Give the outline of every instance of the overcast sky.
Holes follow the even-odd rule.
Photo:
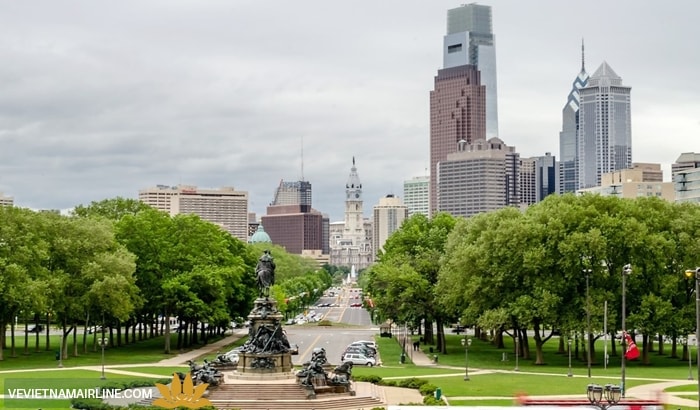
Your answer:
[[[118,196],[136,198],[139,189],[161,184],[188,184],[210,189],[229,185],[250,194],[250,210],[262,216],[280,180],[306,179],[313,184],[313,206],[336,221],[343,218],[345,185],[354,155],[363,186],[365,215],[385,194],[403,195],[403,181],[426,173],[429,166],[429,95],[437,71],[442,65],[442,42],[446,29],[446,11],[461,4],[455,0],[298,0],[294,1],[226,0],[15,1],[0,0],[0,192],[13,197],[16,205],[36,209],[62,209]],[[661,162],[670,181],[670,165],[683,152],[700,152],[700,1],[597,0],[582,2],[554,0],[494,0],[478,2],[492,7],[497,59],[500,137],[526,158],[550,152],[559,158],[558,134],[561,128],[561,111],[581,64],[581,38],[585,39],[586,69],[591,75],[604,60],[631,88],[633,162]]]

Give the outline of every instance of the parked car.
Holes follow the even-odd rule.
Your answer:
[[[373,341],[364,340],[360,340],[352,343],[352,344],[361,343],[376,350],[377,346],[375,342]]]
[[[225,354],[226,358],[231,361],[232,364],[238,364],[239,360],[239,352],[235,349],[233,349]]]
[[[349,354],[361,354],[368,357],[376,357],[376,353],[373,352],[364,348],[355,346],[356,347],[347,347],[341,356],[341,362],[343,357],[348,355]]]
[[[346,349],[351,348],[359,348],[362,352],[366,354],[368,353],[372,356],[376,356],[377,351],[376,349],[364,344],[355,342],[349,345],[348,345]]]
[[[89,328],[88,329],[88,334],[98,333],[102,333],[103,329],[103,327],[101,326],[93,326]]]
[[[34,326],[27,331],[30,333],[39,333],[43,331],[44,329],[43,325],[36,325]]]
[[[370,367],[376,365],[376,359],[372,357],[368,357],[362,354],[358,353],[351,353],[343,355],[341,362],[350,362],[354,365],[364,365]]]
[[[290,344],[289,353],[293,355],[298,355],[299,353],[299,348],[297,344]]]

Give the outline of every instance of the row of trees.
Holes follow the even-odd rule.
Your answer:
[[[29,348],[27,329],[30,323],[47,325],[45,349],[50,349],[48,329],[57,325],[63,330],[63,341],[73,335],[73,355],[78,355],[77,326],[108,325],[111,344],[129,343],[165,333],[164,352],[170,353],[170,326],[169,317],[178,317],[182,331],[178,333],[178,348],[208,337],[214,329],[224,330],[233,319],[247,315],[257,294],[253,269],[263,248],[243,243],[218,227],[193,215],[171,216],[134,200],[117,198],[77,207],[72,216],[0,206],[0,346],[7,346],[6,331],[9,327],[11,355],[15,355],[15,329],[17,320],[25,326],[25,354]],[[277,283],[272,289],[281,310],[288,309],[289,290],[296,292],[300,282],[307,290],[324,289],[330,285],[330,276],[322,270],[317,270],[313,261],[289,254],[279,247],[271,247],[277,266]],[[88,351],[87,330],[82,336],[82,350]],[[39,350],[40,334],[35,334],[35,350]],[[60,349],[65,358],[67,342]]]
[[[623,265],[631,264],[633,273],[626,278],[626,330],[642,336],[642,361],[648,363],[654,342],[666,335],[673,339],[671,355],[675,356],[678,337],[692,333],[695,327],[694,278],[688,279],[683,271],[700,265],[700,207],[694,204],[674,204],[655,198],[622,199],[595,195],[551,196],[523,212],[512,207],[477,215],[467,219],[440,214],[431,219],[418,215],[411,217],[387,242],[379,263],[367,271],[366,285],[382,315],[400,323],[425,324],[425,337],[445,354],[443,323],[450,321],[459,321],[490,333],[495,344],[503,346],[503,334],[519,338],[522,357],[530,358],[529,331],[534,341],[536,364],[544,364],[543,346],[556,330],[567,336],[590,334],[583,349],[590,349],[595,362],[594,340],[602,336],[607,314],[607,329],[612,334],[621,329]],[[432,331],[434,321],[439,331],[434,341]],[[564,338],[558,338],[560,350],[564,350]]]

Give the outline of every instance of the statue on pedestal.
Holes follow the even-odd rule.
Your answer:
[[[265,250],[263,254],[259,259],[256,268],[256,273],[257,283],[259,290],[259,297],[269,297],[270,287],[275,283],[275,265],[274,260],[269,250]]]

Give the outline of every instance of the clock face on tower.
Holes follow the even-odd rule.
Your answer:
[[[355,196],[355,198],[359,198],[360,197],[359,193],[356,193]]]

